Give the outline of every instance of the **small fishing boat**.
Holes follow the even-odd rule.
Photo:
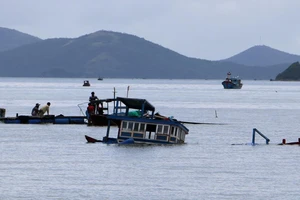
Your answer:
[[[222,84],[225,90],[226,89],[241,89],[243,85],[241,81],[242,80],[237,77],[231,77],[231,73],[229,72],[227,73],[227,77],[222,83]]]
[[[102,81],[104,79],[100,77],[96,80],[98,80]]]
[[[181,122],[176,120],[171,117],[165,117],[154,113],[156,108],[145,99],[118,97],[114,100],[116,100],[113,114],[106,115],[107,123],[107,129],[106,136],[101,140],[96,139],[89,136],[85,136],[86,140],[91,143],[100,142],[110,144],[130,144],[134,143],[143,144],[181,144],[185,142],[185,137],[189,132],[188,128],[184,126]],[[117,125],[119,130],[115,133],[115,137],[111,137],[111,133],[110,132],[112,124]]]
[[[90,86],[90,84],[88,80],[85,80],[83,84],[83,86]]]

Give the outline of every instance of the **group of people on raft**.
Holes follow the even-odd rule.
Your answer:
[[[39,109],[40,104],[38,103],[36,103],[36,104],[32,110],[31,115],[34,116],[40,116],[40,117],[44,116],[44,115],[46,112],[48,116],[49,114],[49,109],[51,104],[50,102],[46,102],[48,103],[44,106],[40,108]]]
[[[103,114],[103,105],[100,103],[96,103],[93,101],[98,100],[98,98],[93,91],[92,93],[91,91],[91,96],[89,97],[89,101],[88,106],[86,112],[87,118],[90,119],[90,116],[93,114]],[[40,116],[40,117],[44,116],[44,115],[46,112],[48,116],[49,114],[49,109],[51,104],[50,102],[46,102],[48,103],[44,106],[40,108],[39,109],[40,104],[38,103],[36,103],[36,104],[32,110],[31,115],[34,116]]]

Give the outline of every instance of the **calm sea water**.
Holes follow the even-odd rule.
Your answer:
[[[99,98],[113,98],[113,89],[116,88],[116,96],[126,96],[128,86],[130,86],[129,97],[144,98],[150,101],[162,115],[173,116],[180,121],[219,123],[224,125],[186,125],[190,131],[186,138],[186,144],[170,146],[123,146],[99,144],[87,144],[83,135],[87,135],[101,139],[105,134],[105,128],[82,125],[36,125],[0,124],[0,199],[137,199],[295,199],[299,199],[300,187],[299,146],[283,146],[277,145],[285,138],[288,142],[297,141],[300,136],[299,128],[300,114],[300,82],[243,81],[245,86],[240,90],[223,90],[220,80],[177,80],[105,79],[101,81],[90,79],[91,87],[82,87],[83,79],[0,78],[0,107],[6,108],[6,116],[29,114],[35,103],[45,104],[51,102],[50,114],[82,115],[78,104],[88,101],[91,92],[94,91]],[[255,146],[245,145],[251,142],[253,127],[257,129],[271,139],[270,144],[266,145],[264,140],[257,136],[255,141],[260,144]],[[80,108],[85,109],[86,103]]]

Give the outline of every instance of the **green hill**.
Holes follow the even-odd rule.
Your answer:
[[[0,52],[8,50],[13,49],[20,46],[33,43],[41,40],[41,39],[15,30],[6,28],[0,27]]]
[[[279,73],[288,67],[284,65],[280,65],[268,67],[251,67],[230,62],[211,61],[187,57],[171,50],[136,36],[127,34],[108,31],[99,31],[76,38],[58,38],[43,40],[0,53],[0,64],[1,76],[8,77],[91,77],[118,78],[161,78],[174,79],[178,78],[187,79],[221,79],[225,78],[228,71],[231,71],[233,75],[239,76],[243,79],[272,79]]]
[[[300,81],[300,66],[299,62],[296,62],[294,63],[287,68],[286,70],[281,73],[277,75],[275,80],[280,81]]]

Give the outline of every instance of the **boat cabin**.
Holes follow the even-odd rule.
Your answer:
[[[118,138],[119,142],[126,141],[124,140],[132,138],[138,142],[143,143],[155,143],[159,144],[164,143],[184,143],[185,135],[188,134],[188,130],[179,126],[175,124],[165,123],[158,123],[160,122],[164,122],[164,120],[156,120],[156,122],[150,121],[149,122],[145,121],[139,121],[123,120],[119,129]]]
[[[155,113],[155,107],[150,104],[147,100],[143,99],[129,98],[117,97],[115,104],[114,114],[107,116],[108,122],[107,133],[105,137],[103,138],[103,142],[108,143],[120,143],[125,141],[129,139],[133,139],[134,143],[157,144],[177,144],[184,143],[185,139],[185,135],[188,134],[188,130],[183,124],[178,121],[167,118],[156,117]],[[119,129],[115,138],[110,138],[110,126],[111,122],[117,124]]]

